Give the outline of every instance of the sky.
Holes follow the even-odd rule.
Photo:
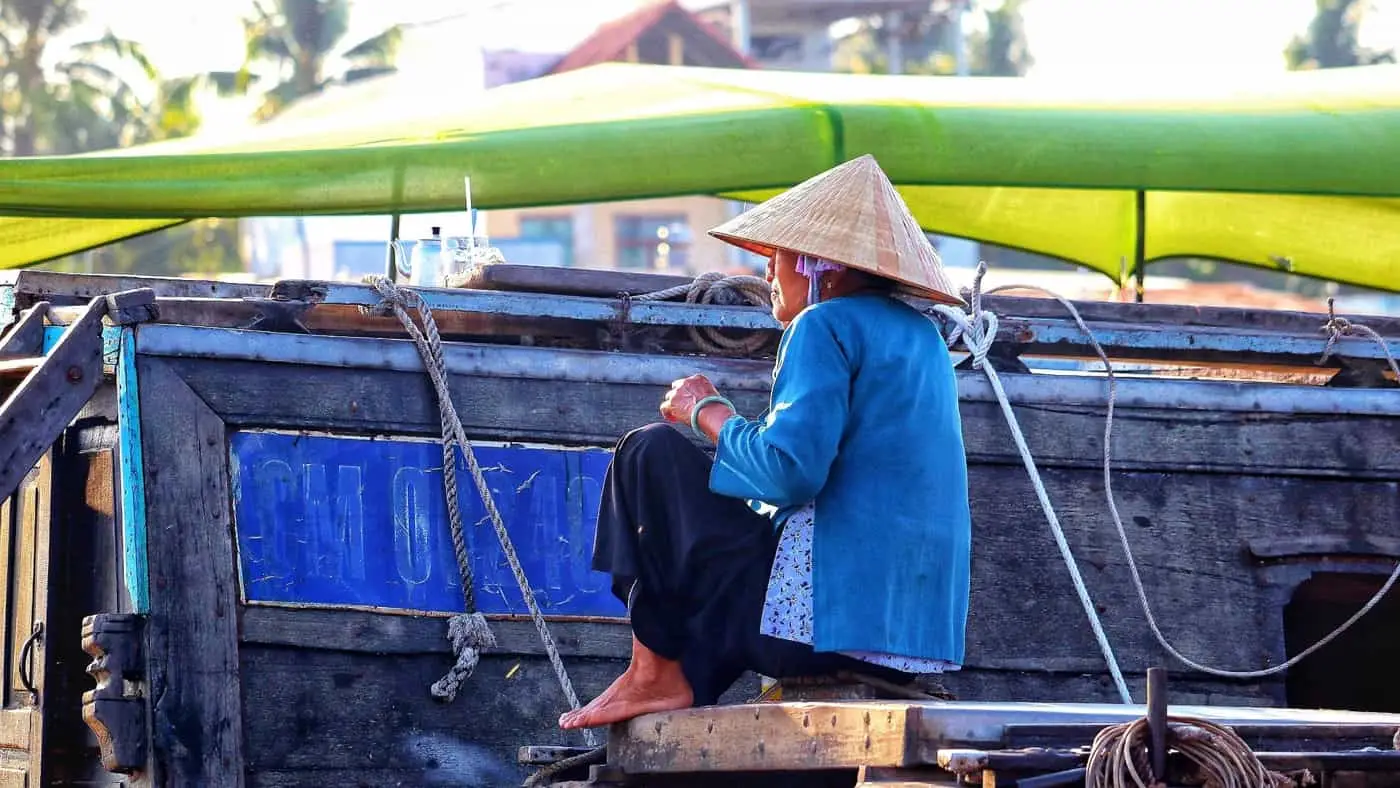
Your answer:
[[[1316,0],[1024,0],[1023,19],[1035,64],[1030,75],[1035,78],[1153,83],[1210,80],[1243,81],[1284,71],[1283,49],[1293,35],[1306,31]],[[566,50],[602,22],[625,14],[647,0],[353,0],[352,28],[345,40],[354,42],[396,23],[412,24],[446,19],[451,21],[419,28],[398,58],[403,73],[424,74],[423,93],[430,95],[445,61],[459,60],[463,47],[485,40],[492,48],[550,52]],[[76,41],[110,27],[117,35],[141,42],[159,69],[168,76],[238,68],[243,58],[242,19],[253,0],[84,0],[90,21],[71,37]],[[1373,0],[1362,30],[1362,44],[1400,49],[1400,0]],[[243,124],[248,108],[229,106],[205,109],[205,127]],[[713,5],[717,0],[681,0],[688,7]]]
[[[1097,77],[1108,71],[1159,79],[1175,74],[1248,74],[1282,70],[1281,51],[1291,36],[1304,30],[1312,15],[1315,0],[1026,0],[1023,13],[1038,76]],[[91,28],[109,25],[119,35],[143,42],[164,72],[175,74],[237,67],[242,57],[240,18],[252,0],[87,0]],[[470,27],[477,18],[491,41],[544,50],[577,38],[573,30],[586,29],[638,6],[638,0],[355,0],[353,33],[370,34],[398,21],[408,23],[457,16]],[[1400,45],[1400,0],[1371,0],[1373,9],[1367,17],[1363,35],[1381,45]],[[408,52],[405,57],[450,58],[451,41],[431,52]],[[685,0],[688,6],[705,5],[705,0]]]

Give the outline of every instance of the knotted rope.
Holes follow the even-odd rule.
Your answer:
[[[455,558],[461,575],[465,612],[449,619],[448,636],[456,661],[447,674],[430,688],[434,696],[447,702],[453,701],[460,686],[472,673],[479,662],[481,651],[497,644],[485,618],[476,608],[474,584],[458,500],[456,468],[456,452],[460,449],[497,537],[563,692],[572,709],[578,709],[580,704],[563,662],[484,475],[465,433],[452,401],[439,332],[430,309],[417,292],[397,287],[384,277],[375,277],[370,283],[383,301],[392,309],[417,347],[436,394],[440,410],[443,444],[444,487]],[[597,744],[592,730],[583,730],[583,735],[590,747]],[[423,324],[421,331],[409,314],[410,308],[417,312]]]
[[[750,275],[727,276],[719,272],[705,272],[690,282],[654,292],[637,295],[624,294],[624,298],[634,301],[665,301],[684,296],[686,303],[759,306],[767,308],[771,306],[770,286],[764,278]],[[711,354],[733,354],[752,355],[770,343],[771,339],[765,332],[751,331],[737,337],[725,335],[720,328],[710,327],[686,326],[692,342],[704,352]]]
[[[1230,728],[1199,719],[1172,717],[1168,719],[1167,744],[1193,764],[1195,774],[1188,780],[1172,781],[1217,788],[1291,788],[1295,781],[1284,775],[1267,769],[1244,741]],[[1149,727],[1146,718],[1106,727],[1095,737],[1087,764],[1085,782],[1086,788],[1165,788],[1168,776],[1151,774],[1147,749]]]
[[[946,340],[950,347],[961,341],[973,357],[974,368],[983,370],[995,394],[1061,555],[1068,569],[1077,595],[1083,607],[1121,699],[1124,704],[1132,703],[1131,696],[1086,585],[1078,568],[1072,552],[996,370],[988,361],[988,355],[996,336],[998,325],[997,314],[982,309],[981,281],[987,270],[984,262],[978,269],[971,292],[964,297],[971,303],[968,311],[941,304],[934,305],[933,310],[953,325]]]
[[[1400,561],[1377,592],[1357,612],[1320,640],[1279,665],[1259,670],[1235,671],[1211,667],[1190,659],[1174,647],[1162,631],[1152,610],[1116,501],[1112,484],[1112,437],[1118,382],[1108,356],[1073,304],[1061,296],[1041,287],[1025,285],[1004,285],[988,290],[987,294],[1013,290],[1033,291],[1054,299],[1064,306],[1086,337],[1104,367],[1108,389],[1103,445],[1104,449],[1103,476],[1106,502],[1126,559],[1130,577],[1150,630],[1161,647],[1171,656],[1192,669],[1221,678],[1242,679],[1263,678],[1286,671],[1339,637],[1376,606],[1400,579]],[[979,266],[972,291],[963,295],[971,302],[971,316],[940,304],[933,308],[954,322],[955,328],[949,340],[950,346],[960,334],[977,363],[987,372],[1010,424],[1015,422],[994,370],[984,361],[995,334],[995,319],[990,322],[991,329],[973,335],[973,342],[969,344],[966,333],[958,330],[959,323],[987,323],[981,304],[981,282],[986,270],[985,262]],[[1369,327],[1337,317],[1329,298],[1329,318],[1322,327],[1329,334],[1320,363],[1331,355],[1342,338],[1359,334],[1370,338],[1380,345],[1393,373],[1400,379],[1400,368],[1382,337]],[[1078,571],[1059,530],[1057,521],[1052,520],[1051,525],[1086,609],[1097,637],[1101,632],[1096,614],[1090,604],[1087,590],[1077,581]],[[1032,462],[1023,440],[1017,439],[1025,462]],[[1110,652],[1106,652],[1111,671],[1118,677]],[[1100,638],[1100,649],[1107,649],[1107,639]],[[1013,426],[1013,437],[1020,437],[1019,428]],[[1126,687],[1119,685],[1120,695],[1126,695]],[[1047,499],[1042,498],[1042,507],[1048,506]],[[1037,494],[1044,490],[1037,484]]]

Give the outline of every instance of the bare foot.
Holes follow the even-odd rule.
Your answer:
[[[581,709],[563,714],[558,722],[561,728],[567,730],[603,726],[631,719],[642,714],[687,708],[693,704],[693,693],[677,661],[663,659],[634,639],[633,659],[627,670],[593,701]]]

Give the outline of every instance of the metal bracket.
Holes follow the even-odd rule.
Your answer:
[[[84,618],[82,633],[82,648],[94,658],[85,671],[96,681],[96,689],[83,693],[82,717],[97,738],[103,767],[113,773],[132,774],[145,769],[147,754],[145,662],[144,655],[144,617],[136,614],[98,614]]]

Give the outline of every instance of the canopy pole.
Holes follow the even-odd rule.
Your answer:
[[[1139,189],[1135,194],[1135,248],[1134,261],[1135,301],[1142,304],[1145,299],[1145,248],[1146,198],[1145,191]]]
[[[387,246],[386,267],[386,276],[390,282],[396,282],[397,278],[397,267],[395,259],[396,252],[394,241],[398,239],[400,227],[401,214],[395,213],[391,215],[389,239]]]

